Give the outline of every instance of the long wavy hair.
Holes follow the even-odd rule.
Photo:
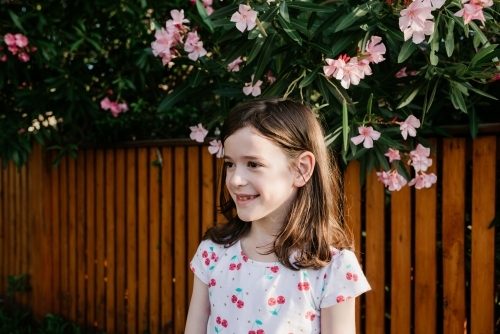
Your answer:
[[[340,186],[340,175],[334,156],[325,145],[323,129],[312,111],[308,106],[292,100],[280,98],[256,99],[240,105],[231,111],[222,127],[220,136],[223,145],[227,138],[241,128],[252,127],[263,136],[281,148],[292,161],[305,151],[309,151],[314,154],[316,160],[312,176],[305,185],[299,188],[289,210],[270,250],[264,254],[275,253],[284,266],[293,270],[308,268],[318,269],[328,264],[331,259],[331,246],[339,249],[352,248],[351,239],[342,226],[341,208],[343,196]],[[237,215],[236,206],[225,185],[226,169],[225,164],[219,175],[220,189],[220,212],[227,219],[227,223],[218,223],[206,232],[203,239],[210,239],[217,244],[232,245],[248,232],[251,227],[251,222],[243,222]],[[297,170],[297,166],[289,166]]]

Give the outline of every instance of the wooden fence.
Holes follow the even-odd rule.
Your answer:
[[[164,144],[104,149],[87,148],[79,151],[77,160],[64,158],[55,170],[50,167],[54,156],[36,146],[28,164],[18,172],[12,164],[0,172],[0,300],[30,308],[39,319],[48,313],[61,315],[91,329],[104,330],[108,333],[183,333],[193,278],[188,266],[204,230],[218,219],[215,202],[217,162],[205,147],[190,143]],[[373,173],[368,176],[364,188],[359,183],[359,164],[351,163],[345,175],[344,190],[347,201],[347,223],[354,232],[358,256],[373,290],[360,297],[357,304],[358,333],[374,334],[383,333],[454,333],[490,334],[494,332],[495,229],[487,229],[495,214],[498,150],[498,136],[484,136],[474,141],[463,138],[432,140],[437,149],[430,172],[438,174],[438,185],[419,191],[406,187],[389,195]],[[28,274],[29,292],[14,292],[9,298],[7,275]],[[469,258],[471,270],[465,270]]]

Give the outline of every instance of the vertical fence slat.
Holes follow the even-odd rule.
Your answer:
[[[187,264],[186,251],[186,216],[185,212],[186,208],[186,171],[185,157],[186,155],[184,147],[175,147],[174,152],[175,156],[174,160],[175,172],[176,176],[174,182],[175,186],[174,233],[174,291],[175,309],[174,332],[177,334],[183,334],[186,316],[186,273],[185,268]]]
[[[116,170],[116,319],[116,333],[124,333],[128,332],[126,325],[126,310],[125,308],[126,302],[125,298],[126,292],[125,280],[126,276],[126,253],[127,249],[126,230],[126,206],[125,202],[126,198],[126,179],[125,175],[126,157],[124,149],[118,149],[116,152],[116,162],[115,166]]]
[[[42,153],[42,145],[35,144],[34,152],[39,152],[39,160],[43,183],[38,181],[38,176],[29,170],[29,190],[35,186],[34,182],[38,182],[39,186],[43,186],[43,190],[42,194],[43,198],[43,209],[40,209],[42,216],[45,232],[45,236],[41,241],[41,245],[42,252],[37,252],[35,247],[40,237],[32,231],[30,237],[30,244],[32,245],[30,257],[33,270],[41,263],[40,256],[43,256],[43,278],[42,302],[37,300],[40,299],[32,294],[33,305],[36,302],[41,303],[41,307],[45,310],[55,310],[54,306],[56,294],[56,289],[54,283],[55,279],[54,242],[54,222],[57,221],[54,217],[53,194],[58,183],[54,184],[51,155],[46,153]],[[30,191],[30,196],[35,196],[37,201],[40,201],[40,197]],[[29,203],[34,203],[31,199]]]
[[[5,287],[6,285],[6,273],[5,269],[6,257],[6,246],[5,227],[5,223],[7,219],[6,214],[6,199],[5,192],[6,188],[5,184],[6,176],[5,178],[6,169],[3,168],[3,162],[0,158],[0,298],[5,297],[6,291]]]
[[[391,334],[410,333],[411,325],[411,192],[409,186],[405,186],[401,190],[392,192],[391,197],[391,299]]]
[[[15,235],[16,228],[15,223],[16,223],[15,218],[16,213],[15,200],[15,165],[12,160],[9,164],[9,202],[9,219],[8,223],[9,229],[9,258],[8,256],[9,263],[7,275],[17,275],[16,270],[15,272],[16,260],[17,246],[15,240],[16,233]],[[10,297],[15,300],[15,295],[14,297]]]
[[[28,286],[32,284],[32,280],[33,272],[31,266],[30,258],[31,248],[29,243],[32,230],[29,220],[28,212],[26,208],[30,207],[28,200],[29,187],[27,180],[28,167],[24,165],[21,171],[21,190],[22,188],[21,205],[21,218],[23,225],[24,232],[22,235],[23,264],[22,272],[27,274],[27,281]],[[31,307],[29,301],[32,294],[30,291],[24,293],[23,300],[23,305],[26,307]],[[45,223],[42,219],[42,232],[45,236]],[[41,156],[38,162],[38,168],[41,169],[42,161]],[[41,171],[38,171],[39,175],[41,175]]]
[[[160,325],[160,302],[161,291],[160,282],[160,249],[161,245],[160,212],[160,198],[161,166],[151,166],[152,161],[156,161],[160,158],[156,147],[149,148],[149,168],[150,172],[149,177],[149,209],[150,243],[149,247],[150,269],[150,289],[149,293],[150,299],[149,311],[150,333],[159,333]]]
[[[96,261],[95,238],[95,233],[96,229],[95,224],[95,220],[96,216],[95,211],[96,200],[95,193],[95,184],[96,180],[95,165],[95,151],[92,149],[87,149],[85,153],[86,179],[86,190],[85,194],[86,200],[86,268],[86,286],[87,284],[86,297],[87,308],[86,315],[86,323],[94,326],[96,321],[95,293],[96,289]]]
[[[61,222],[59,206],[60,207],[59,197],[60,189],[60,170],[61,166],[60,165],[55,168],[51,168],[50,177],[52,189],[51,199],[52,207],[52,213],[53,219],[50,223],[52,226],[52,247],[53,265],[52,269],[53,273],[53,310],[54,314],[61,314],[61,273],[60,269],[61,265],[61,256],[60,249],[61,233],[60,228]],[[54,161],[56,155],[55,152],[49,155],[50,162]]]
[[[106,179],[105,183],[106,209],[106,217],[105,224],[106,228],[105,251],[105,259],[104,263],[105,269],[105,278],[104,283],[106,287],[106,333],[115,333],[116,329],[116,317],[115,294],[116,285],[115,274],[115,235],[116,231],[115,226],[115,173],[115,166],[114,151],[110,149],[105,151],[105,171]]]
[[[85,306],[86,296],[86,281],[85,279],[87,270],[86,263],[85,245],[86,241],[85,227],[86,221],[85,217],[86,203],[85,199],[86,195],[85,186],[86,182],[85,157],[85,151],[79,153],[77,161],[76,173],[77,181],[77,196],[76,200],[77,208],[76,233],[77,261],[77,287],[76,304],[77,316],[76,320],[79,325],[84,325],[85,321],[86,305]]]
[[[172,237],[173,225],[173,181],[172,176],[173,172],[172,167],[172,148],[166,147],[162,149],[163,166],[162,171],[162,184],[161,227],[161,287],[162,301],[172,301],[167,303],[163,302],[161,310],[162,314],[162,333],[173,333],[173,308],[174,304],[173,291],[173,241]]]
[[[20,175],[17,169],[14,174],[15,186],[14,190],[15,202],[15,240],[16,246],[15,267],[15,276],[22,274],[21,270],[22,264],[22,253],[25,251],[22,249],[21,236],[24,231],[23,230],[22,222],[21,217],[21,188]],[[12,295],[15,297],[16,303],[22,304],[22,295],[20,292],[16,292]]]
[[[101,149],[96,150],[96,168],[95,166],[96,185],[95,189],[96,193],[96,257],[96,299],[95,303],[96,307],[96,319],[98,328],[102,330],[106,328],[106,297],[105,274],[105,245],[106,231],[105,218],[106,208],[105,185],[105,159],[103,150]]]
[[[437,185],[434,185],[430,188],[419,189],[415,193],[415,268],[414,272],[415,282],[415,297],[414,301],[415,319],[414,321],[415,333],[436,334],[436,290],[437,272],[436,249],[436,221],[437,199]],[[437,163],[436,155],[431,155],[433,162],[426,173],[432,173],[437,174]],[[436,147],[436,140],[430,139],[429,142]]]
[[[201,234],[203,235],[209,227],[213,226],[214,222],[215,212],[215,203],[214,170],[214,158],[212,154],[206,148],[202,148],[201,152],[202,162],[202,212],[202,221]]]
[[[201,163],[200,164],[199,146],[192,146],[187,148],[187,152],[189,164],[188,163],[187,181],[188,193],[187,200],[188,208],[187,212],[188,232],[188,244],[187,261],[190,261],[196,252],[200,239],[200,205],[201,201],[200,196],[200,181],[199,176],[200,170],[199,170]],[[189,303],[191,297],[194,277],[187,266],[186,267],[188,282],[187,288],[188,290],[188,295],[187,302]],[[206,146],[201,148],[206,149]]]
[[[127,190],[126,194],[127,212],[127,278],[126,282],[127,302],[127,325],[134,330],[138,329],[137,318],[137,249],[137,191],[137,173],[136,163],[137,157],[135,149],[127,149],[126,166],[127,164]]]
[[[476,138],[473,143],[473,159],[472,238],[471,281],[471,334],[485,334],[494,332],[494,286],[495,268],[494,264],[495,258],[495,228],[488,228],[495,215],[496,157],[496,136]]]
[[[352,232],[354,245],[361,265],[363,268],[363,263],[360,251],[361,245],[361,188],[359,175],[360,171],[360,164],[356,161],[354,161],[349,164],[344,176],[344,194],[346,207],[344,211],[346,227]],[[361,329],[361,317],[360,313],[361,305],[358,301],[356,304],[356,332],[359,334]]]
[[[148,152],[147,148],[138,148],[138,226],[139,230],[138,237],[138,265],[139,269],[138,286],[138,299],[139,333],[142,333],[149,328],[149,301],[148,297],[149,269],[148,259],[149,255],[149,238],[148,195],[148,173],[149,169],[148,156]]]
[[[69,273],[68,269],[69,263],[68,232],[68,175],[67,164],[68,156],[64,156],[61,160],[59,165],[60,181],[59,203],[60,217],[60,254],[61,260],[60,264],[61,280],[61,315],[68,319],[69,313],[69,306],[68,302],[69,298]]]
[[[385,288],[385,269],[385,253],[382,251],[385,247],[385,230],[384,226],[385,222],[384,213],[384,185],[378,180],[375,172],[367,174],[366,183],[366,264],[365,266],[367,278],[372,288],[366,295],[366,334],[381,334],[385,333],[385,304],[384,300]]]
[[[76,306],[77,284],[76,260],[77,252],[76,242],[77,238],[76,221],[76,179],[76,163],[74,158],[68,156],[68,216],[68,233],[69,235],[68,239],[69,243],[68,244],[69,249],[68,253],[69,257],[69,274],[68,272],[69,288],[68,302],[69,306],[69,319],[76,320]]]
[[[442,212],[442,225],[443,271],[444,317],[444,333],[447,334],[463,333],[465,320],[465,290],[464,245],[465,195],[465,139],[459,138],[443,140],[443,169]]]

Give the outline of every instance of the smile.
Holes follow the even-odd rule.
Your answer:
[[[236,195],[236,199],[238,204],[244,204],[249,202],[258,197],[260,196],[258,195]]]

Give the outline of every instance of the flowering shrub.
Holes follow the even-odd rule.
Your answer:
[[[495,43],[499,30],[499,5],[489,0],[411,0],[327,1],[321,3],[284,0],[262,2],[249,0],[217,3],[194,2],[197,11],[193,12],[188,8],[174,9],[164,27],[158,28],[152,46],[153,54],[161,58],[168,71],[181,65],[192,68],[188,81],[170,92],[158,108],[159,113],[167,113],[174,104],[203,89],[205,96],[214,96],[218,106],[210,111],[213,121],[206,131],[222,120],[232,105],[253,97],[290,96],[308,103],[325,119],[330,131],[324,140],[341,150],[344,163],[358,159],[363,167],[361,178],[374,167],[380,170],[379,179],[391,190],[398,190],[407,183],[419,189],[436,182],[436,175],[424,173],[432,163],[429,143],[421,136],[441,132],[434,124],[439,115],[468,114],[472,137],[476,136],[479,120],[476,111],[478,101],[497,100],[487,92],[490,83],[498,79],[500,74],[499,49]],[[217,141],[211,141],[210,153],[222,155]],[[407,170],[405,163],[414,167],[414,178]],[[200,139],[200,123],[193,138]]]

